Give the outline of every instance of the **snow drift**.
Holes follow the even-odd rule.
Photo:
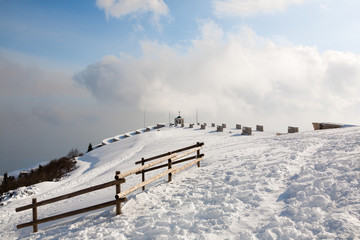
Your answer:
[[[356,239],[360,234],[360,172],[360,127],[307,132],[277,136],[273,133],[255,131],[252,136],[242,136],[240,130],[228,129],[223,132],[216,132],[214,127],[205,130],[182,128],[164,128],[160,130],[125,138],[97,149],[85,155],[78,160],[79,167],[68,177],[59,182],[45,182],[31,187],[35,194],[30,196],[22,195],[7,200],[4,206],[0,207],[0,239],[190,239],[335,239]],[[135,161],[196,143],[205,142],[204,152],[205,156],[200,168],[193,168],[175,175],[171,183],[166,183],[166,178],[155,182],[145,192],[137,191],[128,197],[128,202],[123,205],[123,215],[116,216],[112,207],[40,225],[38,233],[32,233],[31,228],[16,230],[16,225],[25,221],[31,220],[31,211],[16,214],[14,208],[31,203],[31,198],[46,199],[111,180],[116,170],[126,171],[135,167]],[[114,188],[62,201],[56,204],[39,207],[39,218],[114,199]],[[141,181],[140,175],[127,179],[124,190]]]

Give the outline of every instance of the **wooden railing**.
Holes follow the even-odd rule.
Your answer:
[[[67,217],[95,210],[114,205],[116,205],[116,215],[121,214],[121,203],[126,201],[126,198],[119,198],[115,200],[84,208],[64,213],[41,219],[38,219],[37,208],[44,205],[67,199],[84,194],[102,189],[110,187],[116,185],[116,194],[120,193],[121,189],[120,184],[125,183],[126,180],[123,178],[119,178],[109,182],[94,186],[74,192],[38,202],[36,198],[32,198],[32,204],[20,207],[15,209],[16,212],[24,211],[25,210],[32,209],[33,221],[17,225],[18,230],[19,229],[31,226],[33,226],[33,232],[38,232],[38,226],[36,225],[43,223],[56,220]],[[116,171],[116,175],[120,174],[120,171]]]
[[[200,149],[197,148],[204,146],[204,143],[200,143],[198,142],[197,144],[187,147],[176,150],[171,152],[165,153],[160,155],[145,159],[143,158],[139,161],[135,162],[135,164],[139,164],[144,165],[146,161],[147,162],[163,157],[168,157],[173,154],[196,148],[197,155],[183,159],[173,162],[171,158],[168,159],[168,163],[161,165],[136,172],[136,174],[142,174],[142,182],[145,182],[145,173],[148,172],[162,168],[167,167],[170,169],[172,168],[172,165],[174,165],[187,161],[194,159],[198,159],[204,157],[204,154],[200,154]],[[168,173],[168,179],[169,183],[171,181],[172,173]],[[198,161],[196,166],[200,167],[200,161]],[[143,190],[145,190],[145,186],[144,185]]]
[[[203,147],[204,143],[197,143],[197,144],[170,152],[146,159],[142,158],[142,160],[134,163],[143,165],[139,167],[124,173],[121,173],[115,176],[115,179],[121,179],[133,174],[142,174],[142,181],[139,185],[134,186],[127,190],[116,195],[116,199],[120,199],[129,194],[135,191],[141,187],[145,191],[145,186],[166,175],[168,175],[168,181],[172,181],[172,175],[177,173],[195,164],[197,164],[200,168],[200,161],[203,159],[204,155],[200,153],[200,149]],[[145,172],[154,170],[168,166],[168,170],[165,171],[145,181]],[[190,162],[183,166],[178,168],[171,166],[177,164],[194,159],[196,160]],[[152,167],[163,162],[167,160],[169,163],[154,167]],[[196,152],[195,156],[182,159],[181,158],[185,157]],[[190,150],[181,154],[179,153],[187,150]],[[149,161],[151,163],[144,164]]]
[[[17,225],[18,229],[26,227],[33,226],[33,232],[38,232],[38,224],[56,220],[67,217],[103,208],[116,205],[116,215],[121,214],[121,203],[128,200],[124,197],[140,188],[145,190],[145,186],[166,175],[168,175],[168,181],[172,181],[172,175],[177,173],[195,164],[200,168],[200,162],[203,158],[205,154],[200,154],[200,150],[205,143],[197,143],[197,144],[153,157],[145,159],[143,158],[134,164],[142,164],[141,166],[124,173],[116,172],[115,176],[115,180],[109,182],[94,186],[71,193],[38,202],[36,198],[32,198],[32,204],[16,208],[16,212],[32,209],[33,220],[29,222]],[[38,207],[77,196],[116,185],[116,191],[115,200],[88,207],[64,213],[41,219],[38,219],[37,209]],[[139,184],[134,186],[123,192],[121,192],[121,184],[126,182],[125,178],[133,174],[142,174],[142,182]],[[167,167],[167,170],[145,181],[145,173],[151,171]],[[194,160],[178,168],[172,166],[184,162]],[[161,163],[167,160],[167,164],[156,166],[154,166]],[[185,157],[196,152],[195,156],[184,158]]]

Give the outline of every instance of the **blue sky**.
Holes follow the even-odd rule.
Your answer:
[[[166,42],[171,45],[184,43],[196,35],[197,31],[197,19],[210,17],[211,6],[204,1],[197,1],[196,3],[176,1],[168,3],[173,9],[170,16],[162,17],[159,29],[151,21],[151,13],[144,13],[135,17],[130,15],[119,18],[105,16],[104,12],[97,8],[95,2],[82,0],[76,1],[47,1],[43,0],[25,1],[1,1],[1,44],[2,48],[49,59],[56,63],[71,64],[82,67],[99,60],[106,55],[124,52],[139,56],[139,41],[146,39],[155,39]]]
[[[161,29],[156,28],[151,22],[151,12],[143,13],[135,16],[130,14],[119,18],[113,17],[106,18],[104,12],[99,9],[94,1],[78,0],[80,1],[13,0],[15,1],[0,1],[1,48],[52,60],[56,63],[71,64],[78,66],[85,66],[99,60],[102,56],[124,52],[139,56],[139,41],[146,39],[157,40],[173,46],[177,44],[186,45],[188,41],[196,37],[198,32],[198,21],[204,19],[213,19],[226,31],[230,31],[237,27],[246,25],[253,29],[256,33],[264,37],[271,38],[282,37],[295,44],[310,46],[315,46],[322,51],[329,49],[336,50],[358,52],[359,33],[355,30],[359,29],[358,9],[360,5],[357,1],[305,1],[301,4],[289,5],[285,10],[273,13],[261,14],[256,12],[254,16],[245,17],[241,16],[227,16],[217,17],[214,12],[213,1],[206,0],[188,1],[165,1],[169,9],[169,15],[161,17],[159,24]],[[141,26],[141,30],[137,30],[138,26]]]
[[[72,148],[86,149],[88,142],[96,144],[104,138],[143,127],[144,108],[146,113],[146,125],[168,121],[168,112],[173,118],[180,109],[189,122],[195,120],[196,108],[200,114],[200,121],[238,123],[245,125],[265,124],[265,129],[275,131],[286,131],[288,125],[297,125],[302,130],[311,130],[311,121],[336,121],[356,124],[360,116],[360,99],[358,95],[360,81],[360,21],[358,12],[360,2],[353,0],[280,0],[276,1],[258,0],[201,0],[191,1],[169,0],[79,0],[75,1],[19,0],[0,0],[0,149],[3,155],[0,159],[0,174],[65,155]]]

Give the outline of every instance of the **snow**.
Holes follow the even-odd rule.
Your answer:
[[[155,129],[155,126],[149,126],[149,127],[141,129],[136,130],[134,131],[119,135],[113,137],[107,138],[102,141],[101,146],[103,145],[107,145],[123,139],[129,137],[146,132],[147,132],[147,128],[150,131]]]
[[[50,182],[38,184],[33,187],[34,195],[20,195],[7,201],[0,209],[0,239],[183,239],[356,239],[360,234],[360,154],[360,128],[356,127],[317,131],[312,131],[278,136],[271,132],[253,132],[253,136],[241,136],[241,130],[227,129],[222,132],[216,132],[214,128],[209,127],[205,130],[167,127],[162,129],[119,139],[89,153],[78,159],[78,168],[60,182]],[[123,172],[135,168],[135,161],[194,144],[203,141],[206,146],[200,151],[206,155],[199,168],[194,167],[176,174],[170,183],[163,179],[153,183],[143,192],[139,190],[128,196],[128,200],[123,206],[123,215],[115,216],[115,208],[111,207],[40,225],[38,233],[32,233],[32,228],[16,229],[16,225],[31,220],[31,210],[16,213],[15,208],[31,203],[31,197],[37,197],[39,201],[112,180],[117,169]],[[101,191],[91,193],[38,208],[40,218],[100,203],[114,199],[115,189],[109,188]],[[141,175],[128,177],[126,184],[122,185],[123,191],[141,181]],[[150,172],[146,177],[151,178]]]

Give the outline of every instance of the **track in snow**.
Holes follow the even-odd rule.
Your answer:
[[[61,182],[36,187],[38,199],[54,196],[62,192],[97,184],[112,179],[116,170],[125,171],[134,168],[137,160],[203,141],[205,157],[200,168],[192,168],[175,176],[173,182],[168,184],[165,179],[156,182],[145,192],[138,191],[129,196],[129,200],[123,207],[123,215],[115,217],[113,208],[101,210],[46,224],[39,225],[40,233],[32,234],[30,228],[19,231],[14,229],[15,225],[30,217],[30,213],[15,213],[13,209],[30,201],[31,197],[14,200],[1,208],[0,219],[8,219],[8,221],[1,220],[0,239],[13,238],[70,239],[74,238],[105,239],[272,239],[354,238],[360,234],[360,204],[359,177],[360,128],[351,128],[277,136],[273,133],[254,132],[254,136],[241,136],[234,130],[217,133],[211,129],[203,131],[194,129],[166,128],[110,144],[88,154],[82,158],[81,167],[68,178]],[[47,211],[49,215],[87,204],[91,205],[114,197],[114,188],[98,194],[95,193],[83,198],[78,198],[41,208],[38,212]],[[128,179],[124,189],[139,182],[141,177],[137,175]]]

